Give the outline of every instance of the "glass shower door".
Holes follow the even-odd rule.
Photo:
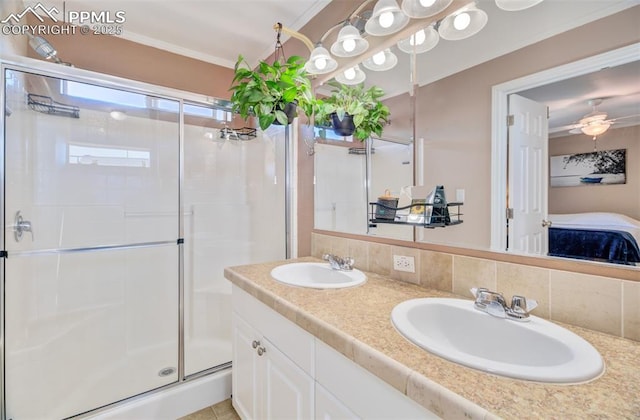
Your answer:
[[[179,236],[179,102],[160,98],[14,70],[5,70],[5,133],[4,242],[7,255],[5,262],[5,385],[7,418],[65,418],[177,381],[178,350]]]
[[[184,296],[185,306],[184,341],[185,345],[184,358],[185,372],[187,376],[231,361],[231,283],[224,278],[224,267],[285,258],[285,137],[283,127],[272,127],[266,132],[259,132],[254,136],[242,135],[226,129],[226,123],[233,124],[230,113],[194,104],[184,104],[184,185],[182,198],[184,207]]]

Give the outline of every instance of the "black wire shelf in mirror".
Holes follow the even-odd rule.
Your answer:
[[[370,202],[369,219],[369,228],[375,228],[379,224],[409,225],[411,226],[429,228],[445,227],[463,223],[461,217],[463,214],[459,208],[464,204],[461,202],[452,202],[436,204],[430,203],[414,203],[406,206],[398,207],[388,205],[378,202]]]

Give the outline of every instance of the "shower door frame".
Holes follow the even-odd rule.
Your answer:
[[[184,366],[184,245],[184,204],[183,200],[184,178],[184,102],[206,107],[212,107],[231,111],[230,101],[191,92],[151,84],[77,68],[64,66],[36,59],[15,56],[8,59],[0,58],[0,67],[2,86],[0,90],[0,101],[4,113],[5,95],[5,71],[10,70],[84,83],[177,101],[180,105],[179,112],[179,184],[178,199],[179,203],[178,240],[179,269],[178,288],[178,380],[169,384],[90,411],[97,413],[125,404],[131,400],[155,394],[193,380],[230,368],[232,361],[189,375],[185,375]],[[295,199],[295,189],[292,181],[297,171],[296,152],[297,148],[296,131],[291,129],[298,124],[293,124],[285,127],[285,198],[285,242],[284,247],[287,259],[296,254],[292,247],[292,237],[291,226],[296,226]],[[5,226],[0,237],[0,420],[6,420],[5,345],[5,284],[6,238],[9,226]],[[5,146],[6,138],[5,116],[0,117],[0,133],[2,141],[0,151],[0,196],[3,200],[0,206],[0,220],[5,220],[5,208],[4,203],[6,188]]]

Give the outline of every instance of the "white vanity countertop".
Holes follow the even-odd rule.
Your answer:
[[[317,337],[353,361],[379,377],[415,401],[444,418],[570,418],[581,419],[589,417],[620,418],[640,418],[640,343],[577,327],[562,324],[588,341],[599,351],[605,361],[606,371],[601,377],[587,383],[575,385],[543,384],[500,377],[465,367],[436,356],[410,343],[397,332],[390,321],[391,310],[398,304],[409,299],[424,297],[459,297],[451,294],[391,279],[368,272],[366,284],[354,288],[321,290],[289,286],[276,281],[269,275],[272,268],[285,263],[319,260],[310,257],[291,260],[225,268],[225,277],[269,307]]]

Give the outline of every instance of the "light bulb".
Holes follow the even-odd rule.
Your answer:
[[[344,71],[344,77],[348,80],[352,80],[354,79],[356,75],[356,71],[355,68],[350,68]]]
[[[347,52],[352,52],[355,48],[356,47],[356,43],[355,39],[347,39],[343,41],[342,45],[343,49]]]
[[[419,2],[421,6],[427,8],[427,7],[431,7],[435,2],[437,0],[420,0]]]
[[[317,58],[314,60],[314,64],[317,69],[322,70],[326,68],[327,64],[327,60],[325,58],[319,57],[321,58]]]
[[[464,12],[459,14],[454,18],[454,22],[453,24],[454,28],[461,31],[465,29],[469,26],[471,19],[470,15],[466,12]]]
[[[412,46],[421,45],[425,42],[426,38],[426,35],[423,29],[422,29],[410,36],[409,44]]]
[[[392,12],[384,12],[380,14],[379,19],[379,23],[382,28],[388,28],[393,24],[394,20],[394,16]]]
[[[384,51],[383,51],[376,53],[372,58],[373,62],[377,65],[381,65],[385,63],[386,59],[386,56]]]

